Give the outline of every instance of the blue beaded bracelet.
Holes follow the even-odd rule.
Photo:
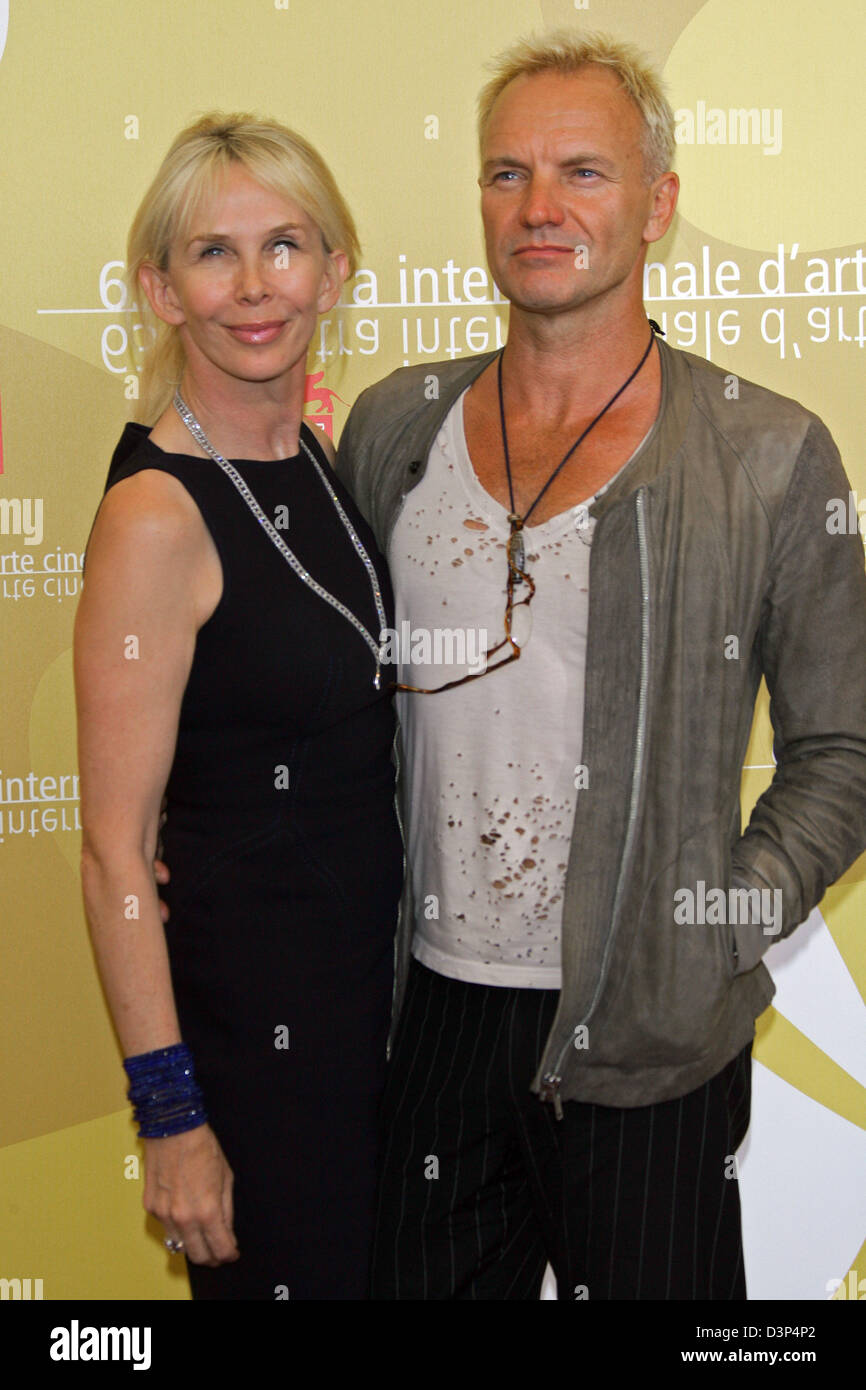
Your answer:
[[[184,1132],[207,1122],[202,1093],[195,1080],[191,1051],[184,1042],[125,1059],[123,1064],[131,1083],[127,1095],[133,1106],[140,1137],[166,1137]]]

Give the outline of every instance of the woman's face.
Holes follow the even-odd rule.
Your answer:
[[[247,382],[269,382],[291,374],[304,375],[307,350],[319,314],[331,308],[338,298],[348,263],[342,252],[327,256],[318,227],[296,203],[261,185],[239,164],[234,164],[212,198],[204,202],[187,234],[172,245],[167,272],[145,266],[141,280],[157,315],[179,328],[189,371],[195,376],[213,377],[214,372]]]

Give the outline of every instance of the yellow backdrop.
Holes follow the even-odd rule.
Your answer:
[[[31,1279],[31,1297],[185,1299],[189,1289],[142,1215],[140,1150],[128,1114],[120,1058],[91,958],[77,879],[79,832],[70,645],[82,554],[113,446],[136,401],[135,322],[119,283],[129,220],[173,135],[195,114],[216,107],[271,114],[302,131],[325,154],[360,224],[364,266],[313,341],[308,412],[336,436],[358,391],[400,364],[484,350],[501,341],[508,316],[486,273],[477,209],[474,102],[486,58],[522,33],[561,24],[597,26],[637,41],[664,70],[677,116],[682,197],[677,221],[648,273],[646,304],[672,341],[802,401],[826,420],[842,450],[855,489],[866,495],[864,193],[859,154],[866,136],[862,0],[817,7],[809,0],[671,0],[649,7],[641,0],[437,0],[245,0],[0,0],[0,127],[3,133],[0,340],[0,614],[4,671],[0,758],[0,914],[3,924],[0,1105],[0,1280]],[[866,1154],[866,1012],[863,859],[830,892],[810,927],[816,950],[836,962],[810,1014],[796,955],[786,966],[792,982],[760,1022],[756,1055],[768,1078],[767,1101],[756,1095],[756,1126],[780,1096],[790,1102],[781,1132],[769,1134],[745,1194],[747,1265],[765,1296],[829,1296],[866,1296],[866,1211],[850,1175]],[[774,1200],[765,1174],[805,1153],[804,1190],[836,1204],[834,1245],[805,1242],[799,1284],[791,1284],[777,1231],[758,1220]],[[762,701],[744,774],[746,811],[772,776],[769,724]],[[822,1162],[808,1140],[826,1133]]]

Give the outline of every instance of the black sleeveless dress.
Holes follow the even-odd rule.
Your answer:
[[[146,468],[177,477],[197,503],[220,555],[225,589],[213,616],[200,630],[181,710],[176,751],[168,785],[163,851],[171,872],[166,938],[182,1035],[192,1051],[209,1118],[235,1176],[235,1230],[241,1259],[215,1269],[188,1264],[195,1299],[360,1299],[366,1296],[374,1208],[378,1115],[392,992],[393,942],[403,865],[391,756],[395,722],[390,697],[374,689],[375,658],[356,628],[305,584],[282,556],[223,470],[212,460],[164,452],[149,441],[146,426],[127,424],[113,458],[105,489]],[[232,461],[269,519],[309,573],[352,611],[375,637],[379,625],[368,575],[310,459],[302,452],[288,461]],[[379,575],[388,626],[393,626],[393,602],[387,571],[371,532],[324,457],[312,431],[304,425],[302,437],[317,456]]]

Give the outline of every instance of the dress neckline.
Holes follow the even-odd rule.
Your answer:
[[[142,434],[142,442],[162,456],[168,458],[178,458],[199,463],[214,463],[211,459],[177,451],[164,449],[150,438],[150,427],[139,422],[127,422],[127,429]],[[227,460],[234,465],[262,467],[270,465],[281,465],[297,463],[303,456],[303,451],[300,447],[296,455],[275,459],[260,459],[237,456]],[[315,436],[315,432],[303,421],[301,427],[301,436],[310,448],[312,447],[318,458],[328,461]]]

